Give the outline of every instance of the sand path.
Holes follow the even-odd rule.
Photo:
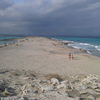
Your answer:
[[[84,74],[82,73],[89,74],[95,74],[100,75],[100,58],[98,57],[93,56],[85,54],[75,54],[75,59],[70,61],[68,58],[68,53],[71,51],[78,51],[79,53],[79,50],[67,48],[63,48],[59,42],[48,39],[46,38],[36,37],[30,38],[32,37],[24,39],[19,40],[18,44],[16,45],[10,45],[6,47],[0,48],[0,68],[22,69],[27,70],[33,70],[37,72],[43,73],[44,74],[53,73],[64,74],[62,75],[71,74]]]

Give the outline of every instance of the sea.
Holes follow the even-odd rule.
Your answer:
[[[66,46],[75,48],[82,49],[87,51],[87,53],[98,56],[100,57],[100,38],[98,37],[74,37],[60,36],[42,36],[45,37],[57,40],[61,41],[65,43],[68,43],[69,42],[68,46],[67,44]],[[18,40],[18,38],[27,37],[23,35],[24,36],[16,35],[12,36],[6,35],[2,36],[0,36],[0,45],[5,44],[11,44],[16,42],[16,40],[12,40],[17,38]]]
[[[87,53],[98,56],[100,57],[100,38],[98,37],[53,37],[53,39],[59,40],[65,43],[69,43],[68,42],[70,43],[66,46],[71,47],[79,49],[83,49],[83,50],[87,51]]]
[[[12,44],[16,42],[16,39],[21,38],[22,38],[22,36],[12,35],[14,36],[8,35],[2,35],[4,36],[0,35],[0,45],[7,44]]]

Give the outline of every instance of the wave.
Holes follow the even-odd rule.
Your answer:
[[[95,47],[99,52],[100,50],[100,44],[99,46],[95,46]]]
[[[95,42],[91,43],[93,42],[90,43],[90,39],[87,41],[86,39],[87,43],[83,42],[81,42],[81,38],[79,43],[77,40],[73,41],[74,40],[69,40],[61,38],[53,38],[54,40],[58,40],[63,42],[65,45],[65,46],[72,47],[78,49],[82,49],[86,51],[88,52],[86,53],[92,54],[98,56],[100,56],[100,42],[99,44],[97,40],[95,40],[96,42],[94,43]],[[94,40],[93,40],[93,41],[94,41]]]
[[[99,56],[100,56],[100,45],[95,45],[87,43],[82,43],[69,41],[69,43],[67,40],[68,45],[66,46],[71,47],[78,49],[82,49],[87,51],[87,53],[92,54]],[[71,42],[72,42],[72,43],[71,44]]]

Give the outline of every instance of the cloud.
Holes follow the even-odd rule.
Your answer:
[[[88,11],[100,9],[100,2],[95,2],[97,3],[93,3],[86,6],[86,8],[83,8],[82,11]]]
[[[12,6],[13,3],[12,0],[0,0],[0,10],[4,10],[11,6]]]
[[[97,0],[93,1],[95,0],[57,0],[21,0],[17,2],[14,3],[12,0],[0,0],[0,5],[3,5],[1,6],[0,7],[0,33],[13,33],[11,34],[18,33],[24,33],[43,34],[52,34],[54,33],[68,35],[88,35],[86,34],[93,35],[99,35],[100,31],[100,19],[99,21],[100,15],[99,13],[100,9],[100,2]]]

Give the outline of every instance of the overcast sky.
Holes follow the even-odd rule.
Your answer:
[[[44,34],[48,35],[52,34],[63,35],[75,35],[88,36],[86,35],[95,36],[100,36],[100,0],[0,0],[0,34],[18,34],[31,33],[36,35],[40,34]]]

